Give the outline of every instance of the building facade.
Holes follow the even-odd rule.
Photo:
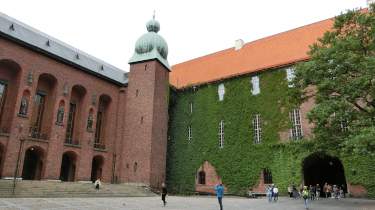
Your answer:
[[[94,181],[99,178],[105,182],[118,182],[133,181],[148,182],[165,179],[167,115],[167,104],[163,94],[166,95],[168,74],[170,68],[167,60],[168,48],[165,40],[163,46],[158,46],[164,52],[150,52],[140,49],[148,39],[138,39],[131,63],[130,72],[126,72],[87,54],[1,13],[0,14],[0,153],[0,172],[3,179],[12,179],[16,177],[31,180]],[[156,41],[163,38],[157,34],[159,23],[153,19],[147,25],[149,32],[143,35]],[[155,43],[151,40],[148,44],[152,47]]]

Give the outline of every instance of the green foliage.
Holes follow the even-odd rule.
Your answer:
[[[334,18],[334,24],[332,30],[325,33],[323,37],[318,39],[319,42],[312,45],[308,53],[311,57],[309,62],[300,63],[296,66],[294,82],[295,87],[290,90],[289,99],[291,103],[300,104],[312,97],[318,105],[311,110],[307,117],[310,122],[315,122],[317,126],[312,130],[316,138],[322,141],[330,141],[340,138],[348,138],[349,135],[355,135],[362,129],[366,127],[375,125],[375,85],[374,81],[375,73],[375,55],[374,57],[375,45],[374,41],[375,33],[375,13],[371,11],[367,12],[358,10],[349,10],[346,14],[342,14]],[[342,125],[346,126],[351,128],[346,132],[342,132]]]

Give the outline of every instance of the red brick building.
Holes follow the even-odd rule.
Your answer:
[[[168,47],[163,38],[157,34],[159,23],[153,19],[147,24],[148,32],[137,41],[134,57],[128,62],[132,65],[129,73],[108,64],[45,34],[12,18],[0,13],[0,172],[3,179],[18,177],[23,179],[34,180],[93,181],[99,178],[105,182],[124,182],[132,179],[143,182],[165,179],[167,112],[167,104],[164,97],[167,93],[166,83],[170,69],[167,59]]]

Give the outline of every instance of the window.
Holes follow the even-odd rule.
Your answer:
[[[42,121],[43,110],[44,100],[46,93],[42,91],[37,90],[35,97],[32,115],[30,123],[29,134],[30,137],[33,138],[40,138],[41,121]]]
[[[199,184],[204,185],[205,185],[205,172],[201,171],[200,173],[199,171]]]
[[[288,82],[292,82],[293,78],[295,77],[294,73],[294,69],[289,68],[287,69],[286,70],[287,74],[287,78]],[[288,87],[294,87],[294,84],[289,84]]]
[[[135,162],[134,165],[134,173],[138,172],[137,171],[137,162]]]
[[[65,142],[71,144],[72,142],[74,126],[75,121],[73,120],[75,119],[76,103],[75,101],[71,100],[70,103],[69,113],[67,126],[66,137]]]
[[[260,114],[253,116],[254,135],[254,143],[261,143],[261,135],[262,131],[261,126],[261,118]]]
[[[219,122],[219,147],[222,148],[224,147],[224,122],[223,120]]]
[[[219,102],[220,101],[222,101],[224,97],[225,91],[225,89],[224,84],[220,84],[218,87]]]
[[[339,123],[340,121],[341,130],[343,131],[347,131],[349,130],[348,121],[346,118],[340,118]],[[335,111],[333,115],[336,116],[336,112]]]
[[[188,133],[189,147],[190,149],[192,137],[191,136],[191,127],[189,127]]]
[[[190,103],[190,112],[193,113],[194,105],[194,103]]]
[[[98,109],[96,125],[95,136],[95,142],[94,147],[97,148],[98,148],[100,143],[101,143],[100,140],[101,129],[102,123],[102,111],[103,113],[102,109]]]
[[[264,169],[264,184],[270,184],[274,183],[272,181],[272,175],[270,170],[266,169]]]
[[[292,121],[292,125],[293,125],[291,133],[291,140],[296,140],[300,138],[302,138],[302,130],[301,119],[300,110],[294,110],[290,111],[290,117]]]
[[[0,80],[0,122],[1,124],[2,115],[4,111],[4,107],[5,101],[6,92],[8,81],[1,79]]]
[[[259,94],[260,93],[259,82],[259,76],[254,76],[256,77],[252,77],[252,82],[253,86],[252,91],[253,95]]]

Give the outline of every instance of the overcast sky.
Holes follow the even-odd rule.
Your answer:
[[[159,21],[161,28],[158,33],[167,41],[169,50],[168,61],[171,66],[212,53],[234,47],[235,40],[241,39],[246,43],[326,19],[333,17],[348,9],[367,7],[366,0],[233,0],[220,1],[200,0],[179,1],[175,0],[152,0],[148,1],[136,0],[66,0],[62,1],[54,0],[0,0],[0,11],[24,23],[104,61],[126,71],[130,70],[128,62],[134,52],[135,43],[140,36],[147,33],[146,24],[152,17],[154,9],[156,13],[155,20]]]

